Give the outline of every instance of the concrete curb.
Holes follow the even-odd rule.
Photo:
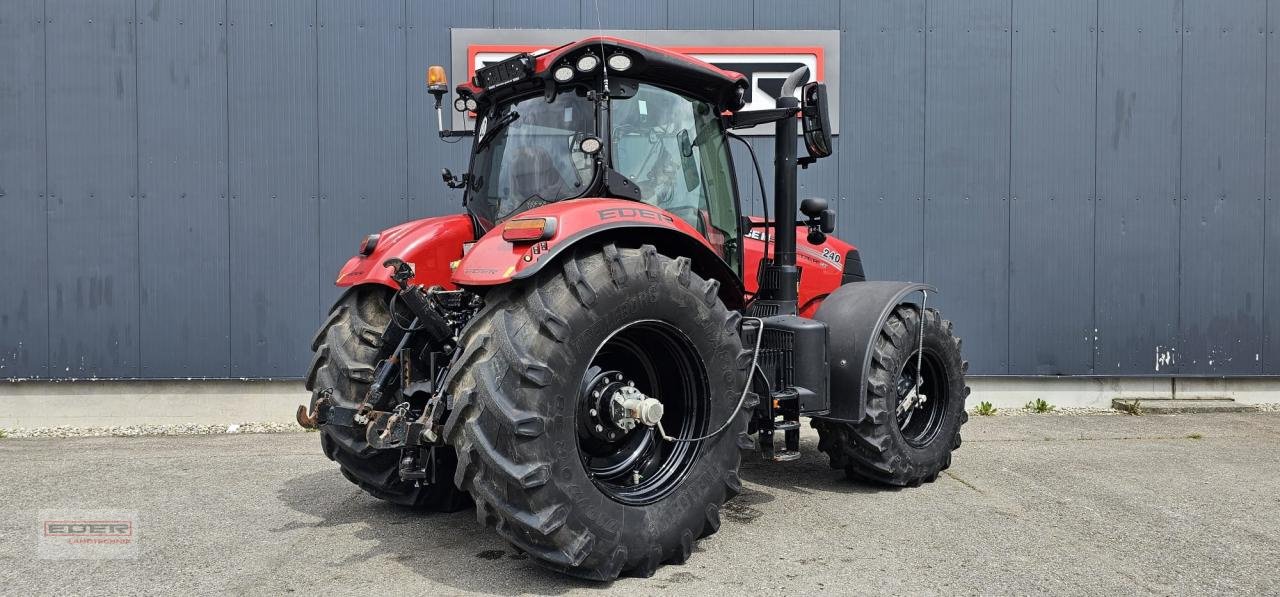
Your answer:
[[[294,415],[298,405],[308,403],[310,398],[301,381],[183,380],[177,381],[29,381],[0,384],[0,428],[76,426],[81,427],[102,427],[140,425],[222,425],[247,422],[296,424]]]
[[[104,427],[138,425],[223,425],[248,422],[269,423],[294,423],[297,405],[309,403],[310,397],[299,380],[79,380],[0,382],[0,428],[74,427]],[[1112,409],[1113,400],[1202,399],[1233,399],[1240,404],[1280,403],[1280,378],[1214,379],[1037,377],[972,377],[968,380],[972,391],[966,405],[971,409],[984,400],[1005,411],[1020,409],[1028,402],[1040,398],[1059,408]]]

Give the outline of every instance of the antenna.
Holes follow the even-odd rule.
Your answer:
[[[593,0],[594,7],[597,21],[597,37],[599,41],[601,50],[601,54],[600,58],[602,66],[603,82],[603,89],[606,99],[610,91],[608,75],[608,62],[603,41],[603,31],[601,15],[598,0]]]

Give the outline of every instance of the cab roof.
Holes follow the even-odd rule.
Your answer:
[[[527,71],[522,78],[484,87],[477,76],[457,86],[456,90],[461,97],[471,96],[482,104],[502,101],[503,99],[560,84],[553,77],[554,71],[562,66],[573,68],[574,80],[598,79],[606,59],[622,52],[632,59],[632,66],[624,71],[609,70],[609,79],[629,80],[655,84],[713,104],[720,110],[736,111],[743,107],[748,81],[742,74],[725,70],[687,55],[625,39],[607,36],[592,36],[523,60],[523,68]],[[578,71],[575,66],[578,60],[589,53],[597,57],[600,64],[588,72]]]

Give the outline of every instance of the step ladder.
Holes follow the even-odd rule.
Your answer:
[[[799,419],[800,409],[798,392],[789,388],[769,394],[762,423],[758,431],[759,445],[764,458],[778,462],[793,461],[800,457],[800,424]],[[778,449],[775,442],[777,432],[783,432],[784,440],[782,449]]]

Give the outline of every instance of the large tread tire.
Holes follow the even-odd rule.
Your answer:
[[[457,485],[475,498],[478,518],[543,566],[578,577],[607,581],[622,574],[649,577],[664,563],[686,561],[696,540],[719,530],[721,505],[740,491],[738,435],[744,431],[750,404],[735,414],[749,359],[738,333],[739,314],[727,309],[717,296],[718,282],[703,279],[691,271],[689,258],[661,256],[653,246],[621,249],[611,244],[595,249],[582,249],[541,271],[534,279],[490,291],[483,311],[470,323],[460,344],[463,349],[445,385],[455,403],[444,434],[458,452]],[[575,414],[580,383],[596,348],[619,326],[646,319],[663,319],[684,331],[704,362],[710,391],[709,429],[715,429],[732,414],[734,421],[728,430],[703,443],[683,482],[663,499],[644,506],[625,505],[606,496],[587,475],[578,453]]]
[[[926,350],[939,355],[946,377],[948,399],[940,426],[930,442],[922,447],[912,446],[904,438],[899,428],[896,415],[897,378],[908,358],[917,351],[920,310],[917,305],[904,304],[897,307],[881,329],[873,349],[871,371],[868,377],[865,416],[856,423],[816,419],[811,424],[819,433],[819,450],[829,455],[831,468],[844,469],[849,477],[893,486],[915,486],[936,480],[939,473],[950,466],[953,451],[961,445],[960,427],[969,419],[963,403],[970,393],[964,378],[969,364],[961,357],[961,342],[953,333],[953,325],[932,308],[924,311],[923,341]]]
[[[313,403],[324,394],[339,406],[356,407],[363,400],[373,379],[381,343],[381,336],[390,320],[388,304],[391,290],[381,286],[358,286],[345,293],[336,303],[311,343],[314,355],[306,380],[306,388],[313,393]],[[452,481],[456,459],[450,447],[435,448],[437,482],[417,485],[401,480],[399,476],[400,450],[380,451],[371,449],[362,432],[351,428],[323,425],[321,429],[321,445],[326,456],[338,463],[344,476],[369,494],[383,500],[424,510],[450,512],[464,509],[470,505],[469,496],[457,490]]]

